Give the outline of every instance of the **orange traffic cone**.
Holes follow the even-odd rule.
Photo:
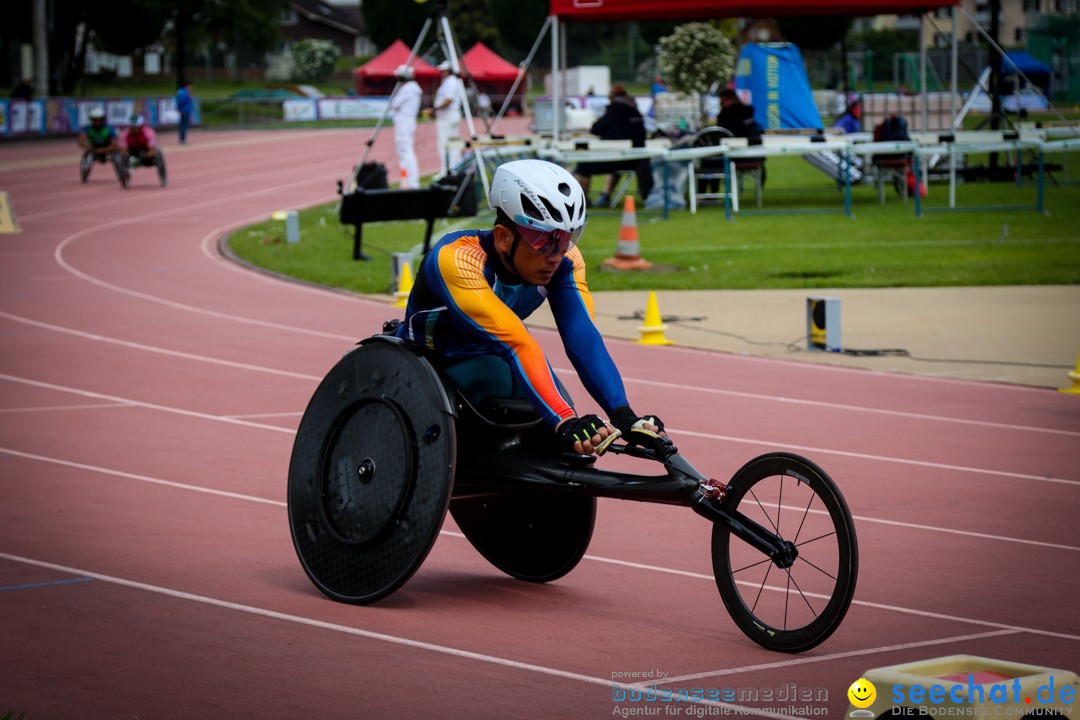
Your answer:
[[[664,334],[667,328],[663,324],[655,292],[650,290],[643,326],[638,329],[641,333],[640,343],[650,345],[671,345],[674,341],[667,340]]]
[[[413,279],[409,262],[403,262],[401,269],[401,273],[398,290],[394,294],[397,299],[395,305],[397,307],[403,308],[407,307],[407,301],[413,285]]]
[[[640,257],[640,245],[637,228],[635,205],[633,196],[628,195],[625,200],[616,253],[614,258],[604,259],[604,264],[616,270],[641,270],[650,268],[652,264]]]

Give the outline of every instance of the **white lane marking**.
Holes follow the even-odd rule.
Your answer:
[[[111,402],[109,403],[85,404],[72,405],[21,407],[0,409],[0,413],[6,414],[13,413],[50,412],[59,411],[72,411],[96,409],[100,409],[123,408],[132,407],[131,403],[121,402]]]
[[[314,619],[309,617],[286,613],[164,587],[95,572],[87,572],[68,566],[0,552],[0,559],[81,577],[88,577],[103,582],[191,602],[328,631],[361,637],[367,639],[463,659],[610,688],[613,683],[608,679],[461,649]],[[717,702],[716,704],[747,714],[772,718],[776,720],[802,720],[793,716],[757,708]]]
[[[878,462],[889,462],[907,465],[960,472],[1075,486],[1080,486],[1080,481],[954,465],[925,461],[811,447],[764,440],[698,432],[668,427],[673,435],[686,435],[708,439],[761,446],[767,448],[805,451],[817,454],[828,454]],[[219,416],[162,405],[142,402],[136,400],[38,381],[6,374],[0,374],[0,379],[101,399],[126,403],[187,416],[294,434],[294,430],[235,419],[231,416]]]
[[[1080,436],[1080,432],[1075,431],[1036,427],[1016,424],[940,416],[928,414],[866,407],[827,402],[703,387],[698,386],[691,388],[697,392],[807,406],[908,418],[1003,429],[1055,434],[1070,436]],[[623,378],[626,382],[669,389],[690,389],[687,385],[635,378]],[[574,370],[567,368],[555,368],[556,372],[570,373]]]
[[[21,383],[36,387],[75,394],[82,396],[122,403],[127,403],[131,405],[199,419],[215,421],[235,425],[290,434],[295,434],[294,430],[222,416],[214,415],[168,406],[134,400],[111,395],[43,382],[6,374],[0,373],[0,380]]]
[[[163,348],[158,346],[148,345],[83,331],[34,320],[0,311],[0,317],[17,322],[98,342],[102,342],[142,351],[235,368],[299,379],[319,381],[321,377],[228,360]]]
[[[1019,634],[1020,630],[1005,629],[987,632],[949,637],[826,654],[817,656],[801,657],[795,659],[709,671],[671,677],[664,679],[662,685],[681,682],[766,670],[772,670],[801,665],[875,654],[901,651],[931,646],[964,642],[1008,635]],[[637,683],[642,687],[649,687],[649,683]]]
[[[125,218],[90,227],[68,236],[58,244],[53,253],[56,263],[66,271],[88,282],[115,292],[177,309],[208,316],[273,329],[338,340],[355,341],[354,337],[304,328],[288,326],[277,323],[234,315],[177,302],[110,283],[90,275],[72,266],[64,257],[64,250],[77,240],[90,234],[127,224],[142,222],[150,218],[165,216],[173,213],[188,212],[200,207],[236,201],[241,198],[254,197],[301,186],[315,182],[309,179],[258,191],[209,200],[184,206]]]
[[[24,452],[8,448],[0,448],[0,458],[3,453],[37,461],[61,465],[83,470],[187,490],[282,507],[286,506],[285,502],[271,500],[259,497],[228,492],[131,473]],[[1080,636],[1019,626],[1004,624],[910,608],[871,602],[854,599],[852,605],[921,617],[995,628],[999,631],[1022,632],[1071,640],[1080,640]],[[715,577],[706,574],[594,555],[586,554],[583,559],[633,569],[713,582]],[[463,533],[442,529],[439,534],[460,539],[467,539]],[[785,588],[774,586],[764,586],[771,591],[786,592]],[[739,581],[741,585],[757,588],[758,584]],[[1012,538],[998,537],[998,540],[1010,541]],[[815,597],[826,597],[819,594],[810,593]]]
[[[185,483],[167,480],[160,478],[56,458],[24,452],[10,448],[0,447],[0,458],[7,455],[68,467],[76,469],[133,480],[141,482],[195,492],[281,507],[285,507],[287,503],[249,495],[236,493]]]
[[[779,396],[757,394],[698,386],[680,385],[631,377],[623,377],[625,382],[659,387],[696,393],[708,393],[766,401],[841,410],[948,423],[1072,436],[1080,436],[1078,432],[1046,428],[947,417],[830,403]],[[165,349],[155,346],[123,340],[44,322],[0,311],[0,316],[18,322],[54,331],[150,352],[155,352],[193,360],[224,365],[307,380],[321,380],[316,376],[274,369],[246,363],[218,359],[213,357]],[[334,339],[350,341],[350,346],[359,338],[327,333],[317,333],[285,325],[253,321],[280,330],[290,330],[322,335]],[[215,316],[247,322],[247,319],[213,311],[206,311]],[[554,368],[556,372],[569,374],[575,371],[567,368]],[[179,306],[183,309],[200,310],[189,306]],[[297,285],[314,291],[318,292],[317,288]],[[155,300],[167,304],[172,302],[158,298]],[[257,276],[263,275],[253,271],[244,271]],[[381,306],[386,303],[371,302]],[[349,299],[347,295],[340,296]]]
[[[1076,486],[1080,486],[1080,480],[1061,479],[1047,476],[1018,473],[934,462],[837,450],[764,440],[705,433],[675,428],[667,428],[673,436],[684,435],[775,448],[783,448],[793,451],[801,451],[867,460],[881,461],[958,472],[971,473]]]

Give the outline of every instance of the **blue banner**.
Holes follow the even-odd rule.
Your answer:
[[[756,121],[767,130],[796,129],[821,129],[823,125],[815,104],[801,54],[795,45],[788,43],[771,43],[767,44],[747,43],[741,48],[736,70],[735,89],[743,103],[753,106]]]
[[[0,99],[0,138],[15,136],[72,134],[89,124],[88,112],[95,107],[105,110],[107,122],[119,128],[127,126],[133,114],[142,114],[149,125],[156,127],[176,125],[179,120],[174,97],[141,97],[135,98],[84,99],[80,98],[54,98],[30,100]],[[191,124],[197,125],[201,122],[199,100],[195,98]]]

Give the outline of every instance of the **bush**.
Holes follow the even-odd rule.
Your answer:
[[[294,44],[292,50],[292,57],[295,64],[295,74],[294,79],[304,82],[323,82],[328,79],[334,70],[336,62],[340,54],[337,46],[332,41],[307,38]]]
[[[677,27],[673,33],[660,40],[661,49],[659,59],[660,69],[672,90],[689,95],[693,93],[705,93],[715,81],[725,86],[734,75],[736,52],[731,42],[721,31],[706,23],[689,23]]]
[[[284,53],[273,60],[264,75],[267,81],[283,83],[292,81],[296,73],[296,69],[294,59],[292,53]]]

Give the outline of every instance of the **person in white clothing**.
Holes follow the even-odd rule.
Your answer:
[[[390,108],[392,115],[396,153],[401,173],[399,189],[420,189],[417,157],[414,148],[414,141],[417,124],[417,116],[420,111],[422,90],[414,78],[415,73],[413,67],[402,65],[396,69],[395,74],[402,82],[391,102]]]
[[[460,125],[462,118],[461,102],[464,95],[464,87],[460,79],[453,73],[449,61],[445,61],[438,67],[442,73],[442,81],[435,95],[433,111],[435,115],[437,142],[442,174],[446,174],[448,170],[460,160],[460,151],[452,151],[449,146],[449,140],[460,138]]]

